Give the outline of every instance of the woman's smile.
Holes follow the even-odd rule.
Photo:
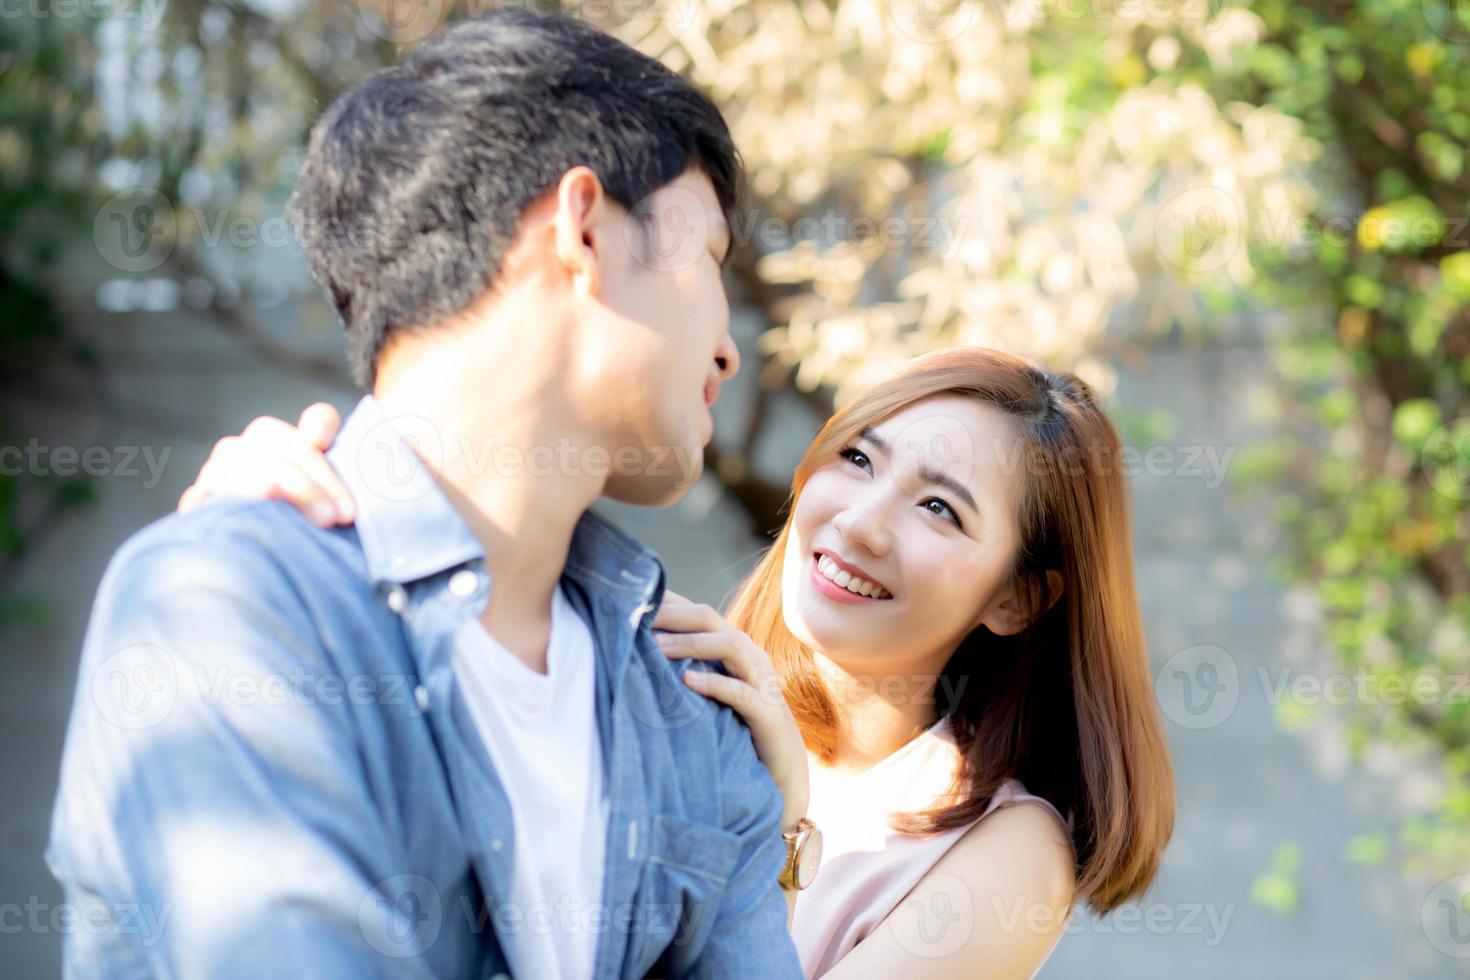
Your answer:
[[[832,553],[824,550],[813,552],[811,567],[811,580],[814,587],[820,594],[836,601],[851,604],[867,604],[890,600],[894,597],[884,586]]]

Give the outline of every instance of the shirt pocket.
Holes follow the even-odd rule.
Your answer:
[[[640,928],[631,945],[639,949],[632,961],[638,976],[658,967],[657,973],[682,973],[694,964],[708,937],[725,890],[741,854],[742,842],[738,835],[718,827],[666,814],[653,814],[649,823],[649,841],[641,876],[638,901]]]

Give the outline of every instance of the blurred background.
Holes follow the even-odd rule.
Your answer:
[[[1079,916],[1043,977],[1438,977],[1470,974],[1470,171],[1470,6],[1415,0],[1186,0],[590,0],[518,2],[587,19],[692,77],[725,109],[750,170],[729,281],[746,368],[722,402],[706,478],[671,511],[607,510],[664,554],[677,589],[713,603],[726,596],[776,527],[791,470],[806,441],[840,398],[915,353],[954,343],[1004,347],[1080,373],[1101,390],[1129,449],[1139,583],[1157,688],[1178,767],[1180,816],[1160,880],[1147,897],[1104,918]],[[309,278],[283,208],[310,124],[337,93],[450,22],[501,5],[482,0],[7,0],[0,8],[0,818],[0,975],[54,977],[70,917],[41,859],[86,616],[105,562],[125,537],[172,508],[216,439],[263,413],[293,418],[312,399],[352,405],[339,329]]]

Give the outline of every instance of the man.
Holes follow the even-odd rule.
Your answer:
[[[674,502],[696,476],[720,385],[739,369],[719,267],[727,254],[738,163],[723,119],[705,98],[668,69],[583,24],[508,10],[460,24],[342,96],[315,126],[293,201],[311,268],[346,324],[354,367],[373,392],[349,417],[329,460],[355,498],[355,526],[315,527],[283,502],[220,501],[145,528],[114,557],[96,600],[67,740],[48,862],[91,927],[67,935],[67,973],[77,976],[735,976],[799,976],[777,879],[786,858],[779,796],[735,715],[691,692],[660,650],[648,632],[665,584],[654,555],[587,510],[599,496],[652,506]]]

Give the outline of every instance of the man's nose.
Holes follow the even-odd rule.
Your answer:
[[[738,349],[729,333],[725,332],[715,353],[714,359],[722,381],[727,381],[734,377],[738,372],[740,364],[740,357]]]

